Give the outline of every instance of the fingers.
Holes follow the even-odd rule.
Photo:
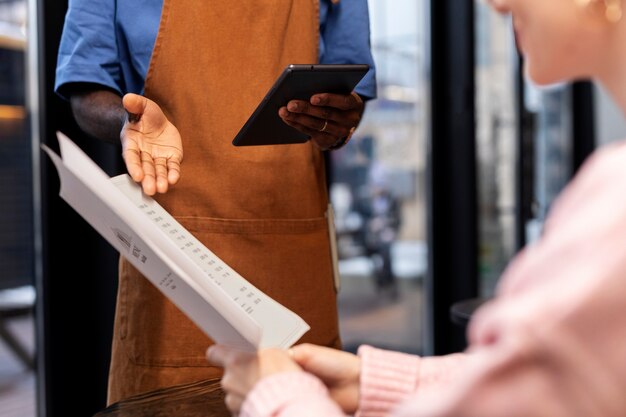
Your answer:
[[[356,355],[328,347],[309,344],[302,344],[290,348],[292,358],[303,370],[310,373],[320,379],[327,387],[331,396],[347,414],[352,415],[358,407],[360,370],[360,360]]]
[[[221,380],[221,386],[225,393],[224,401],[226,406],[233,415],[238,415],[246,395],[246,390],[242,388],[241,378],[237,372],[230,371],[229,368],[237,360],[241,361],[241,352],[237,352],[231,349],[221,345],[211,345],[206,352],[206,357],[209,363],[213,365],[225,368],[225,372]]]
[[[141,169],[143,172],[143,177],[141,180],[142,187],[145,194],[151,196],[157,193],[166,193],[169,187],[170,182],[169,181],[170,172],[168,169],[168,163],[165,158],[154,158],[147,152],[141,152]],[[179,170],[177,169],[171,171],[172,177],[179,178]],[[172,166],[178,166],[175,163],[171,163]]]
[[[314,355],[314,345],[306,343],[296,345],[292,347],[288,350],[289,356],[297,363],[301,366],[305,365],[311,356]]]
[[[226,406],[233,415],[237,415],[240,411],[245,397],[242,397],[241,395],[230,392],[225,395],[224,401]]]
[[[173,185],[177,183],[180,178],[180,161],[176,161],[172,159],[168,159],[167,162],[167,180],[169,184]]]
[[[348,137],[352,132],[355,125],[350,125],[342,124],[326,119],[327,120],[320,119],[303,114],[293,113],[289,112],[285,106],[279,110],[279,115],[286,124],[295,128],[309,136],[314,143],[322,150],[326,150],[332,147],[344,138]]]
[[[320,363],[325,364],[328,360],[330,358],[334,360],[334,357],[340,353],[338,350],[328,347],[314,345],[312,344],[305,343],[292,347],[290,350],[290,355],[297,364],[307,371],[312,371],[320,367]],[[332,372],[337,371],[333,369]]]
[[[123,150],[122,155],[126,165],[128,173],[135,182],[142,182],[144,175],[143,170],[141,164],[141,160],[140,151],[134,147],[130,147]]]
[[[260,379],[277,373],[293,371],[300,371],[301,369],[291,358],[286,350],[275,348],[270,348],[252,352],[239,350],[218,344],[210,346],[206,352],[206,359],[213,365],[223,367],[224,371],[221,381],[221,385],[226,395],[225,400],[227,408],[234,413],[238,413],[243,402],[256,385]]]
[[[328,369],[329,357],[332,358],[337,351],[334,349],[305,343],[305,344],[296,345],[290,349],[290,354],[293,360],[306,371],[312,373],[320,378],[325,379],[328,373],[332,374],[336,373],[336,369]]]
[[[206,352],[206,357],[209,362],[213,365],[223,367],[227,365],[228,358],[232,356],[232,349],[227,348],[224,346],[216,344],[209,347]]]
[[[167,118],[156,103],[142,96],[135,94],[126,94],[123,98],[123,105],[128,114],[128,118],[123,127],[120,136],[123,148],[123,155],[129,175],[136,182],[141,182],[144,193],[151,196],[157,193],[166,193],[171,185],[176,184],[180,178],[180,166],[183,158],[182,139],[178,130]]]
[[[325,121],[333,122],[338,125],[351,126],[357,125],[360,120],[362,108],[350,105],[339,107],[339,103],[351,102],[355,100],[352,95],[345,95],[347,96],[326,94],[324,95],[313,96],[310,102],[299,100],[291,100],[285,107],[281,108],[283,114],[279,111],[280,116],[301,123],[315,130],[320,130],[323,126]],[[318,105],[313,103],[315,98],[322,96],[326,97]],[[311,123],[302,122],[306,120]]]
[[[124,150],[123,155],[128,173],[135,182],[140,182],[144,193],[151,196],[157,193],[167,193],[170,184],[175,184],[180,177],[180,164],[173,160],[168,160],[165,158],[153,158],[149,152],[139,151],[134,148]]]
[[[152,140],[146,140],[146,136],[138,130],[128,129],[124,130],[121,136],[123,149],[122,155],[125,162],[128,173],[135,182],[141,183],[143,190],[145,194],[151,196],[157,193],[166,193],[171,185],[176,184],[180,178],[180,165],[182,161],[182,152],[175,147],[155,144]]]
[[[317,94],[311,97],[310,103],[317,106],[326,106],[346,111],[347,110],[361,110],[363,107],[363,101],[358,94],[354,93],[347,95],[333,94],[327,93]]]
[[[170,172],[168,168],[170,166],[174,166],[177,164],[167,162],[166,158],[153,158],[153,166],[156,178],[156,191],[159,193],[166,193],[169,187],[170,181]],[[172,176],[178,178],[179,171],[175,170],[172,170]]]
[[[335,140],[337,136],[342,129],[334,122],[327,120],[312,118],[308,116],[294,113],[290,113],[284,108],[279,110],[279,115],[285,123],[311,136],[316,136],[327,137],[330,141]]]
[[[355,366],[357,357],[353,354],[328,347],[309,344],[301,344],[291,348],[292,357],[295,362],[306,371],[310,372],[326,381],[345,378],[348,375],[358,374],[358,370]]]
[[[312,142],[316,144],[322,150],[336,149],[345,144],[360,121],[364,106],[363,101],[356,93],[346,95],[323,93],[312,96],[310,101],[292,100],[279,109],[279,115],[284,122],[310,136]]]
[[[148,103],[148,99],[140,95],[130,93],[123,96],[123,105],[127,112],[130,113],[129,120],[130,122],[134,122],[138,121],[139,117],[143,114]]]
[[[153,159],[150,154],[145,152],[141,152],[141,167],[143,171],[144,175],[142,182],[142,185],[144,193],[151,196],[155,194],[157,189],[156,180],[156,172]]]

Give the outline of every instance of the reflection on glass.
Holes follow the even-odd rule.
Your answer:
[[[517,249],[515,231],[516,162],[518,158],[516,127],[522,122],[517,120],[516,105],[516,81],[520,75],[517,55],[510,20],[492,11],[482,2],[476,2],[476,49],[477,123],[480,249],[480,264],[481,296],[491,296],[498,279]],[[524,241],[531,242],[538,237],[551,204],[570,178],[572,169],[571,130],[571,86],[567,84],[538,88],[525,80],[523,88],[523,112],[531,123],[523,124],[524,134],[529,136],[531,145],[524,149],[526,161],[534,161],[530,170],[531,180],[532,217],[526,224]]]
[[[0,335],[0,380],[3,388],[0,392],[0,414],[8,416],[35,417],[35,391],[33,353],[34,349],[33,308],[35,298],[34,286],[33,206],[32,193],[31,148],[26,107],[25,64],[26,38],[26,0],[0,1],[0,206],[2,210],[0,217]]]
[[[479,237],[479,271],[481,296],[488,296],[492,294],[498,278],[515,251],[515,196],[516,132],[517,121],[515,104],[516,96],[515,89],[518,61],[509,20],[494,12],[483,2],[476,2],[476,66],[477,158]]]
[[[333,171],[331,198],[335,212],[342,284],[339,300],[341,335],[347,351],[362,343],[411,352],[421,352],[422,328],[422,280],[427,268],[427,258],[425,242],[425,197],[424,193],[425,143],[428,91],[426,77],[425,59],[427,26],[425,1],[403,0],[370,0],[371,40],[377,70],[378,98],[368,103],[364,117],[348,146],[332,153]]]
[[[540,233],[550,206],[572,176],[572,149],[571,138],[573,137],[571,129],[572,124],[571,115],[571,84],[554,85],[549,88],[538,88],[527,82],[525,88],[524,104],[527,112],[531,114],[535,121],[535,127],[533,133],[533,145],[535,149],[533,211],[533,217],[526,225],[526,239],[530,242],[536,239]]]
[[[32,231],[30,215],[32,208],[31,189],[30,149],[25,104],[25,37],[24,32],[25,2],[6,2],[0,4],[0,162],[0,205],[3,209],[3,214],[0,218],[1,231],[0,238],[0,270],[4,273],[0,274],[0,288],[15,286],[26,283],[25,279],[33,276],[31,242]]]

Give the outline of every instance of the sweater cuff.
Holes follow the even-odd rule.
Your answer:
[[[291,404],[299,402],[304,398],[308,401],[328,397],[328,391],[325,385],[319,380],[311,375],[304,372],[296,371],[277,373],[266,377],[259,381],[251,391],[242,405],[240,417],[267,417],[275,415]]]
[[[416,391],[418,382],[420,358],[414,355],[377,349],[363,344],[358,350],[358,355],[361,359],[360,395],[359,407],[355,417],[379,417],[386,416],[393,409]]]

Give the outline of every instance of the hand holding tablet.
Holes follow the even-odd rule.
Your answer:
[[[320,64],[316,65],[288,65],[232,142],[236,146],[247,146],[303,143],[313,137],[320,148],[327,149],[341,146],[359,121],[362,104],[357,94],[350,94],[369,69],[369,65],[353,64],[339,65]],[[345,110],[349,116],[347,122],[354,124],[346,126],[345,114],[340,114]],[[283,108],[291,101],[289,108]],[[339,98],[336,94],[344,96]]]

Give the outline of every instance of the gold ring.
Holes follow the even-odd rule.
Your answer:
[[[319,130],[320,132],[324,132],[326,129],[328,124],[328,120],[325,120],[324,123],[323,127],[320,129]]]

